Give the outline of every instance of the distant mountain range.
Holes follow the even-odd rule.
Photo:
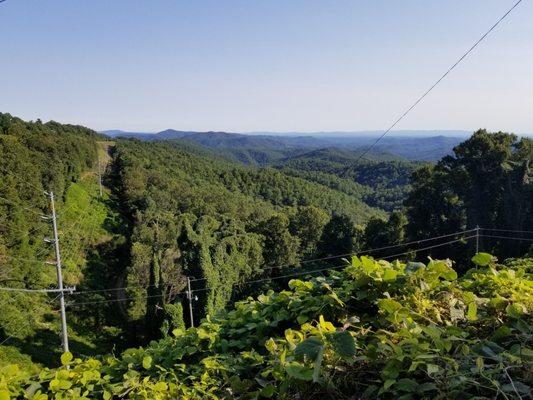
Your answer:
[[[145,141],[177,140],[211,149],[223,149],[241,152],[245,149],[263,152],[260,158],[264,159],[264,151],[276,152],[276,157],[281,157],[287,152],[294,154],[295,150],[309,150],[325,148],[335,148],[352,151],[363,150],[372,144],[381,132],[375,131],[348,132],[282,133],[256,132],[252,133],[206,132],[184,131],[168,129],[157,133],[137,132],[130,132],[118,130],[111,130],[100,132],[110,137],[133,138]],[[395,131],[381,140],[372,150],[373,154],[388,154],[396,157],[410,160],[435,161],[450,153],[455,146],[472,133],[467,131]]]

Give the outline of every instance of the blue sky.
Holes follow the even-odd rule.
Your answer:
[[[170,127],[183,130],[272,131],[348,131],[385,129],[513,4],[515,0],[422,0],[356,1],[270,0],[266,1],[88,0],[7,0],[0,4],[0,69],[3,78],[0,90],[0,110],[28,119],[54,120],[86,125],[95,129],[118,129],[155,132]],[[418,107],[396,129],[490,129],[533,133],[533,1],[525,1]]]

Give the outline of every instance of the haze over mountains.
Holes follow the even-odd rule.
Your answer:
[[[288,151],[292,155],[322,148],[336,148],[354,152],[360,152],[373,143],[381,132],[377,131],[345,132],[315,132],[311,133],[291,132],[283,133],[261,132],[245,133],[180,131],[172,129],[168,129],[157,133],[139,132],[130,132],[118,130],[111,130],[100,132],[111,137],[134,138],[145,141],[178,140],[187,142],[211,149],[245,149],[259,151],[282,152],[272,158],[278,159],[286,156]],[[434,161],[450,153],[454,147],[472,132],[459,130],[449,131],[397,131],[382,139],[372,150],[372,154],[382,156],[386,155],[409,160]]]

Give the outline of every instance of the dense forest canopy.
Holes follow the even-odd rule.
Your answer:
[[[177,143],[147,143],[134,140],[124,140],[117,143],[115,153],[116,163],[119,168],[124,199],[134,220],[134,229],[132,237],[132,264],[128,278],[129,285],[151,285],[150,294],[159,297],[143,311],[144,303],[135,308],[137,318],[146,311],[152,324],[157,319],[151,314],[165,315],[154,311],[164,309],[164,300],[173,297],[165,292],[169,283],[177,291],[184,288],[185,276],[205,280],[208,290],[200,299],[198,314],[211,313],[224,307],[231,297],[232,288],[242,280],[261,273],[263,268],[283,265],[296,267],[302,257],[312,258],[337,243],[324,241],[323,233],[334,213],[349,221],[348,229],[353,230],[356,225],[363,226],[372,216],[383,217],[384,213],[345,193],[311,181],[289,175],[275,169],[248,167],[212,157],[208,158],[190,152]]]
[[[533,173],[531,165],[533,161],[533,140],[524,137],[519,139],[514,135],[501,132],[490,133],[485,130],[478,130],[470,138],[454,148],[454,154],[445,157],[434,166],[428,165],[416,171],[411,178],[413,188],[405,202],[408,220],[407,231],[410,236],[419,237],[450,233],[458,230],[479,227],[518,230],[527,230],[533,228]],[[493,246],[501,255],[515,253],[526,248],[522,242],[496,242],[492,241],[485,246]]]
[[[79,126],[61,124],[54,122],[27,122],[7,114],[0,115],[0,287],[31,289],[40,289],[58,286],[55,267],[44,262],[53,259],[53,247],[44,241],[53,237],[50,221],[41,218],[50,214],[49,196],[44,192],[54,191],[62,233],[66,233],[67,213],[64,213],[69,190],[97,161],[97,141],[103,138],[92,130]],[[55,304],[43,294],[0,291],[0,335],[3,339],[15,335],[12,339],[19,349],[27,348],[32,355],[40,342],[57,341],[57,317],[54,313]],[[65,284],[75,285],[83,275],[80,263],[72,262],[71,254],[65,254]],[[12,359],[16,353],[13,348],[0,346],[0,360]],[[35,355],[38,361],[49,359],[51,354]],[[78,238],[79,234],[73,233],[71,238]],[[36,334],[42,334],[38,340]]]
[[[427,296],[418,306],[423,317],[403,313],[420,324],[431,319],[431,325],[421,327],[416,340],[429,340],[434,323],[449,334],[444,309],[429,311],[422,304],[438,304],[444,286],[461,292],[455,305],[468,315],[474,306],[483,309],[479,324],[468,316],[461,324],[471,354],[479,354],[474,339],[494,340],[484,324],[495,324],[512,335],[508,342],[496,342],[507,360],[517,355],[512,345],[522,339],[524,315],[531,315],[531,294],[513,279],[530,276],[531,258],[502,265],[487,261],[502,274],[485,270],[480,276],[468,271],[476,244],[459,238],[453,246],[420,251],[416,241],[475,228],[514,230],[521,241],[480,234],[478,246],[502,258],[531,253],[531,236],[526,233],[533,225],[532,140],[501,132],[478,131],[435,164],[412,162],[377,154],[362,161],[355,150],[278,148],[263,137],[254,139],[252,147],[240,137],[211,135],[200,140],[141,141],[121,138],[112,143],[88,128],[51,122],[28,122],[0,113],[0,287],[14,289],[40,289],[57,286],[55,268],[44,261],[53,259],[52,248],[42,240],[51,235],[49,221],[40,218],[50,212],[46,190],[56,193],[65,285],[77,286],[77,292],[68,297],[67,308],[73,353],[95,355],[163,339],[145,350],[131,350],[108,364],[92,361],[75,363],[75,369],[111,376],[111,386],[99,383],[101,392],[122,390],[122,372],[136,376],[136,363],[166,365],[158,355],[188,343],[191,354],[175,356],[188,362],[181,372],[197,383],[175,387],[167,393],[196,396],[202,391],[215,398],[237,393],[249,395],[294,395],[285,385],[293,385],[301,395],[307,391],[298,381],[316,380],[315,392],[320,394],[331,360],[343,361],[343,368],[354,369],[352,356],[348,360],[320,321],[320,314],[334,323],[338,332],[350,331],[350,337],[339,335],[340,347],[355,345],[374,369],[391,368],[384,360],[391,355],[375,356],[377,335],[358,337],[365,328],[390,329],[385,320],[395,324],[394,340],[403,338],[405,327],[390,318],[397,303],[375,307],[386,296],[397,296],[396,303],[409,302],[415,294]],[[15,361],[31,372],[57,363],[59,319],[53,295],[0,291],[0,367]],[[404,263],[354,261],[367,275],[353,269],[309,282],[291,283],[291,292],[283,291],[293,274],[345,267],[340,255],[412,241],[413,245],[401,247]],[[372,375],[373,389],[390,397],[404,394],[406,381],[415,379],[431,395],[469,390],[478,394],[493,393],[474,383],[445,386],[443,377],[429,381],[403,363],[398,376]],[[277,350],[265,348],[269,335],[293,357],[294,345],[282,334],[288,329],[298,331],[309,349],[259,384],[255,378],[279,362]],[[255,356],[258,367],[240,381],[199,367],[217,361],[226,367],[247,370]],[[509,287],[527,291],[517,294],[473,287],[476,278],[500,284],[503,275]],[[142,390],[168,389],[176,383],[143,367],[150,381]],[[183,331],[191,322],[185,291],[190,278],[193,290],[192,313],[196,323],[207,317],[198,330]],[[271,310],[278,297],[303,304],[294,314]],[[359,309],[356,316],[370,325],[346,325],[345,305]],[[28,382],[16,372],[9,380],[22,383],[0,388],[16,395]],[[41,380],[40,390],[57,392],[51,376],[65,372],[55,371]],[[426,261],[426,256],[445,259],[452,256],[457,262],[410,263],[406,260]],[[483,298],[505,297],[505,307],[488,305]],[[323,311],[313,296],[320,285],[321,301],[332,302]],[[439,361],[427,364],[445,369],[445,353],[438,353]],[[274,325],[262,326],[256,319],[254,309]],[[239,302],[270,290],[277,290],[255,301]],[[232,150],[224,147],[228,139],[243,143]],[[256,342],[237,339],[241,335],[259,335]],[[468,369],[475,360],[466,355],[460,360]],[[431,276],[413,277],[420,268]],[[424,292],[429,278],[435,291]],[[205,372],[209,382],[195,381]],[[102,174],[104,187],[100,195],[98,183]],[[524,378],[518,372],[512,377],[522,383]],[[422,279],[425,283],[415,287],[413,279]],[[395,253],[383,251],[376,256],[386,257]],[[314,350],[322,348],[320,363]],[[338,393],[354,388],[341,386]],[[356,367],[353,377],[362,378]],[[364,299],[374,293],[374,301]]]
[[[353,196],[360,198],[368,205],[390,211],[401,208],[403,202],[409,190],[409,178],[412,172],[422,164],[394,159],[389,160],[378,157],[374,160],[366,158],[361,160],[358,152],[351,152],[343,151],[333,148],[328,148],[314,151],[285,159],[281,162],[277,163],[277,167],[288,174],[320,183]]]

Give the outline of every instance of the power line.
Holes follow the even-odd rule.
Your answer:
[[[302,261],[301,263],[306,263],[326,260],[362,254],[364,253],[388,249],[405,246],[413,244],[417,244],[448,237],[471,232],[477,229],[471,229],[448,234],[399,244],[364,250],[358,252],[307,260]],[[129,286],[107,289],[99,289],[83,291],[77,291],[71,294],[76,295],[91,293],[97,293],[117,291],[138,288],[145,288],[154,287],[158,285],[150,285],[146,286],[140,285]],[[147,298],[145,297],[130,297],[118,300],[103,300],[102,302],[110,302],[141,298]],[[459,241],[464,239],[459,239],[455,241],[412,251],[420,251]],[[281,268],[285,266],[294,266],[294,264],[286,264],[281,266],[271,267],[262,269],[263,271],[270,269]],[[274,277],[270,278],[265,278],[253,281],[253,282],[270,280],[275,279],[279,279],[280,277]],[[191,282],[202,281],[208,280],[205,278],[200,278],[196,279],[191,279]],[[191,292],[202,291],[206,289],[196,289]],[[187,293],[187,291],[176,293],[178,294]],[[407,252],[399,254],[401,255],[411,253]],[[91,302],[91,304],[99,303],[100,301],[95,302]],[[163,297],[164,295],[153,296],[156,297]],[[475,236],[471,236],[465,239],[473,238]],[[298,272],[301,273],[308,273],[306,272]],[[321,271],[326,269],[320,269]]]
[[[61,210],[59,210],[57,214],[58,216],[62,216],[64,214],[75,205],[77,204],[75,202],[65,209]],[[89,201],[91,201],[95,196],[92,195],[80,185],[78,185],[78,189],[85,193],[89,198]],[[90,174],[93,174],[98,175],[98,173],[94,171],[89,171]],[[100,165],[100,161],[99,156],[98,154],[97,157],[98,165]]]
[[[324,268],[313,270],[303,271],[299,272],[280,276],[272,277],[237,283],[236,286],[240,286],[243,285],[263,282],[286,278],[296,276],[305,275],[313,273],[321,272],[343,268],[347,267],[349,265],[345,264],[340,266]],[[197,290],[193,290],[194,293]]]
[[[482,237],[484,237],[502,239],[509,239],[513,240],[524,241],[533,242],[533,238],[525,238],[513,237],[494,235],[485,235],[483,234],[479,236]]]
[[[18,292],[33,293],[58,293],[62,291],[66,291],[69,292],[73,289],[69,288],[61,289],[32,289],[18,288],[14,288],[0,287],[0,291]]]
[[[41,188],[38,188],[38,187],[28,182],[27,179],[24,179],[18,176],[12,172],[8,171],[5,166],[1,166],[4,172],[8,174],[17,179],[17,184],[21,184],[19,183],[25,184],[37,190],[37,191],[46,195],[48,193]]]
[[[382,134],[353,162],[356,163],[362,158],[387,134],[413,109],[447,76],[491,33],[522,1],[523,0],[518,0],[496,23],[491,26],[489,30],[482,35],[449,69],[427,90]]]
[[[16,292],[12,294],[14,295],[8,297],[7,300],[10,304],[13,304],[14,302],[19,300],[19,295],[23,295],[19,292]],[[3,328],[5,332],[18,322],[15,318],[14,320],[13,320],[5,326]]]
[[[431,246],[401,253],[396,254],[383,257],[380,258],[382,259],[386,259],[391,258],[398,257],[402,255],[406,255],[414,252],[418,252],[428,250],[446,245],[471,239],[477,237],[477,235],[472,235],[470,236],[461,238],[444,243]]]
[[[349,264],[345,264],[339,266],[296,272],[279,276],[246,281],[236,284],[236,287],[246,285],[288,278],[298,276],[307,275],[320,272],[333,271],[341,268],[345,268],[349,266]],[[379,259],[388,259],[423,251],[445,246],[451,244],[468,240],[477,237],[477,235],[471,235],[469,236],[460,238],[449,241],[404,252],[382,257]],[[125,301],[128,300],[134,300],[165,297],[167,295],[163,294],[161,295],[137,296],[118,299],[85,302],[68,304],[67,306],[73,306],[92,305]],[[200,288],[189,291],[192,293],[196,293],[210,290],[210,288]],[[187,290],[176,293],[175,296],[190,293]],[[125,289],[128,287],[116,288],[116,290]],[[521,238],[507,238],[520,240]],[[464,231],[466,232],[470,232],[474,230]]]
[[[465,230],[443,235],[402,243],[394,245],[390,245],[377,248],[368,249],[355,252],[329,256],[320,258],[311,259],[300,261],[300,264],[329,260],[345,257],[353,256],[365,253],[379,251],[384,250],[416,244],[424,243],[428,241],[432,241],[475,231],[477,229],[473,229]],[[284,264],[280,265],[271,267],[267,267],[260,269],[263,271],[283,268],[285,267],[298,266],[294,264]],[[198,278],[196,279],[191,279],[191,282],[207,280],[207,278]]]
[[[311,273],[321,272],[338,269],[349,266],[349,264],[335,267],[323,268],[315,270],[303,271],[295,273],[279,276],[243,282],[238,285],[257,283],[290,277],[304,275]],[[439,247],[458,242],[463,240],[467,240],[475,237],[475,235],[468,237],[454,240],[444,243],[414,250],[385,257],[379,257],[382,259],[391,258],[409,254],[413,252],[423,251]]]
[[[30,325],[30,321],[26,321],[26,323],[21,326],[17,331],[10,335],[5,339],[1,342],[0,341],[0,346],[5,344],[7,341],[13,337],[23,329],[28,326]],[[58,298],[61,296],[59,295],[54,298],[50,300],[47,302],[48,304],[49,305]],[[37,310],[35,309],[32,311],[34,312]],[[31,321],[33,322],[33,318]]]
[[[488,228],[479,228],[482,230],[496,231],[501,232],[505,232],[520,233],[533,234],[533,231],[523,230],[514,230],[506,229]]]
[[[31,259],[22,258],[14,257],[7,255],[0,255],[0,261],[4,258],[6,258],[17,261],[28,262],[37,264],[41,264],[45,263],[45,262],[41,260]]]
[[[67,304],[67,308],[68,307],[87,305],[101,304],[106,303],[121,302],[129,300],[143,299],[154,298],[161,298],[166,296],[166,294],[159,295],[155,295],[139,296],[127,297],[118,299],[102,300],[100,301],[78,302]],[[192,292],[199,292],[209,290],[208,288],[198,289]],[[184,291],[173,294],[175,296],[188,293],[187,291]]]
[[[106,289],[100,289],[81,291],[77,291],[72,295],[77,295],[91,293],[107,292],[123,290],[132,289],[144,289],[152,287],[156,287],[158,285],[146,285],[148,286],[140,285],[132,285],[130,286],[121,287]]]
[[[36,211],[24,206],[23,205],[16,202],[8,199],[4,197],[0,196],[0,199],[6,202],[25,210],[40,216],[42,213]]]

